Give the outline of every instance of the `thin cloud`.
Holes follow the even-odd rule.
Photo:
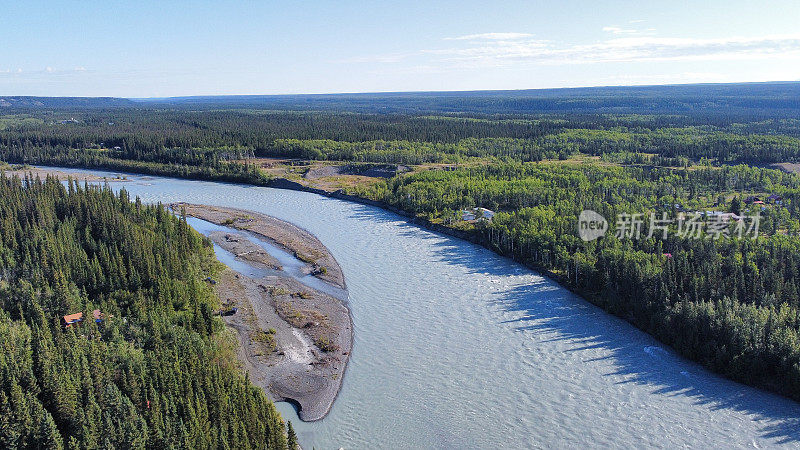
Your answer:
[[[24,70],[21,68],[0,70],[0,75],[7,75],[17,77],[54,77],[80,73],[89,72],[85,67],[79,66],[72,69],[58,69],[51,66],[47,66],[43,69],[39,70]]]
[[[534,35],[526,33],[504,32],[506,33],[490,33],[474,34],[455,37],[447,37],[443,39],[456,41],[467,40],[514,40],[530,38]]]
[[[625,29],[620,27],[614,26],[607,26],[602,28],[603,31],[612,33],[617,35],[632,34],[637,34],[639,30],[633,29]]]
[[[556,65],[648,61],[731,60],[756,59],[796,56],[800,53],[800,34],[751,38],[726,38],[706,39],[657,37],[641,35],[608,39],[594,43],[565,45],[553,41],[525,38],[513,40],[471,40],[465,45],[419,51],[421,56],[433,59],[441,64],[463,67],[493,67],[526,64]]]
[[[718,81],[734,81],[737,79],[729,74],[706,72],[682,72],[682,73],[650,75],[632,74],[619,74],[612,76],[602,78],[603,82],[609,84],[624,84],[629,85],[640,84],[653,84],[692,83]]]

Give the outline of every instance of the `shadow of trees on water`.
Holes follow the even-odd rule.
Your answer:
[[[800,444],[800,404],[784,397],[725,379],[686,359],[629,323],[604,311],[563,288],[547,277],[542,277],[539,281],[510,289],[500,293],[496,304],[507,311],[521,314],[520,318],[510,321],[518,331],[541,333],[556,336],[550,339],[567,342],[572,346],[568,351],[575,352],[600,349],[605,356],[589,358],[583,361],[611,360],[618,370],[604,375],[625,379],[617,384],[633,383],[651,388],[652,394],[691,398],[695,405],[715,410],[732,410],[749,416],[759,424],[761,436],[781,444]],[[435,244],[444,259],[453,264],[458,264],[474,273],[484,273],[500,277],[531,273],[527,268],[472,244],[453,239],[447,239]]]

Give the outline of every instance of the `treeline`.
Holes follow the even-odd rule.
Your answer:
[[[110,108],[130,106],[152,109],[213,110],[249,109],[337,111],[416,114],[426,112],[448,113],[499,114],[582,113],[589,114],[615,113],[636,114],[683,114],[706,117],[712,114],[728,116],[746,116],[751,118],[776,116],[795,117],[800,109],[800,83],[753,83],[653,86],[602,87],[500,91],[412,92],[351,94],[220,96],[185,97],[131,101],[126,99],[82,98],[0,97],[0,108],[74,108],[78,106],[86,108]]]
[[[68,183],[68,187],[54,179],[38,180],[0,177],[0,448],[221,448],[286,449],[287,439],[282,419],[264,393],[239,373],[232,344],[221,331],[224,325],[214,313],[218,301],[204,279],[218,270],[211,245],[182,220],[171,215],[163,207],[130,200],[125,190],[116,195],[109,189]],[[84,321],[65,328],[62,316],[82,312]],[[101,311],[101,322],[94,321],[93,310]]]
[[[147,110],[122,108],[111,110],[42,111],[6,115],[0,118],[0,158],[13,162],[26,162],[126,169],[133,161],[150,164],[138,168],[153,173],[200,177],[258,184],[266,181],[254,170],[237,162],[258,156],[405,164],[454,163],[483,158],[522,161],[568,158],[574,154],[598,155],[638,153],[658,156],[664,163],[709,160],[718,163],[769,163],[800,160],[800,120],[775,118],[759,121],[737,122],[717,115],[708,116],[703,124],[687,116],[597,115],[558,115],[482,117],[310,112],[292,112],[225,110],[219,111]]]
[[[493,114],[491,108],[469,115],[454,110],[432,114],[273,111],[227,107],[219,109],[135,109],[26,111],[4,117],[0,124],[0,161],[91,167],[263,184],[267,180],[249,160],[255,156],[393,164],[448,163],[444,170],[420,170],[362,187],[349,188],[351,193],[378,200],[454,227],[470,228],[458,219],[458,209],[480,206],[499,211],[491,223],[478,224],[476,230],[489,247],[536,268],[547,271],[594,302],[626,318],[675,348],[681,353],[735,379],[774,390],[800,400],[800,357],[798,340],[800,225],[800,183],[797,176],[743,165],[800,160],[800,120],[768,111],[747,117],[712,108],[685,115],[575,114]],[[576,220],[582,209],[594,209],[613,222],[618,213],[666,213],[674,219],[680,211],[727,210],[755,213],[761,209],[744,202],[749,195],[780,195],[780,202],[761,211],[760,237],[757,241],[669,239],[620,240],[611,235],[587,244],[578,238]],[[795,102],[765,87],[769,98],[753,100],[753,105],[767,103],[792,109]],[[723,90],[729,105],[743,105],[735,90]],[[576,155],[585,155],[580,165],[567,160]],[[614,98],[591,100],[611,106]],[[740,206],[727,205],[733,195]]]
[[[368,187],[350,191],[459,228],[458,209],[479,206],[500,210],[491,222],[478,224],[475,229],[488,247],[538,269],[550,272],[563,283],[605,309],[628,319],[687,357],[736,380],[776,391],[800,401],[800,240],[796,234],[800,227],[800,178],[776,171],[743,166],[697,169],[626,168],[552,163],[548,164],[504,164],[447,171],[425,171],[380,182]],[[743,214],[761,214],[760,237],[745,236],[716,239],[677,237],[675,228],[665,241],[656,236],[648,239],[649,211],[675,219],[680,210],[730,209],[727,198],[731,193],[742,199],[749,193],[779,193],[782,202],[761,211],[758,205],[743,206]],[[640,239],[617,238],[612,232],[596,241],[584,242],[577,236],[577,218],[583,209],[595,210],[608,219],[613,228],[619,213],[644,213]]]
[[[270,178],[254,166],[246,162],[223,161],[218,158],[200,158],[193,156],[196,152],[188,150],[184,152],[174,149],[170,151],[155,152],[141,158],[126,158],[121,150],[93,149],[77,149],[65,147],[17,146],[9,148],[0,147],[0,160],[20,164],[33,164],[100,169],[196,179],[265,185],[269,182]],[[156,153],[176,156],[159,158]]]

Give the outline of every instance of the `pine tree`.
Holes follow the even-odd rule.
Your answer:
[[[299,447],[298,443],[297,436],[293,428],[291,421],[287,421],[287,441],[289,450],[295,450]]]

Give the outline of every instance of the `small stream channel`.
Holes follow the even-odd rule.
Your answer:
[[[214,244],[215,253],[218,259],[232,269],[251,278],[260,278],[270,275],[288,275],[308,287],[325,293],[343,301],[347,301],[347,291],[334,286],[306,272],[307,264],[297,258],[291,253],[271,243],[252,232],[216,224],[194,217],[187,217],[187,224],[206,237],[215,232],[222,232],[245,237],[253,243],[257,245],[278,261],[283,270],[275,270],[257,267],[244,261],[218,245]]]

